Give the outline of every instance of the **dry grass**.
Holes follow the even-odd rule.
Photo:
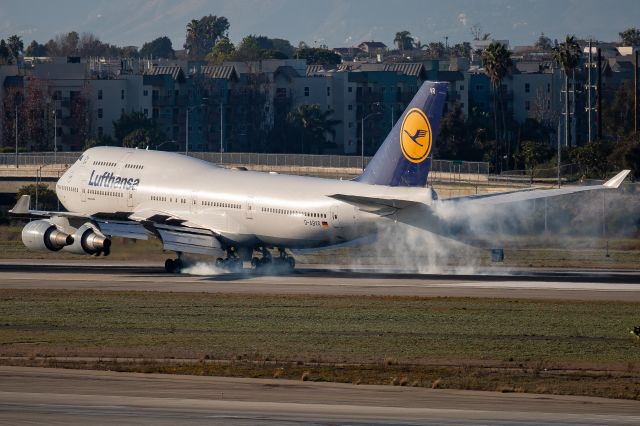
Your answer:
[[[331,381],[404,386],[574,394],[640,399],[640,369],[637,362],[640,346],[627,329],[638,322],[639,303],[625,303],[405,297],[374,297],[272,296],[136,292],[109,292],[38,290],[0,290],[0,355],[2,364],[40,365],[73,368],[93,368],[127,371]]]

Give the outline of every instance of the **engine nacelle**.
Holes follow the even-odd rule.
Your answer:
[[[65,247],[74,243],[74,237],[62,231],[54,224],[46,220],[37,220],[28,223],[22,230],[22,240],[24,244],[28,249],[38,251],[58,251]]]
[[[77,254],[89,254],[98,256],[102,254],[107,257],[110,253],[111,240],[90,223],[86,223],[76,230],[73,236],[74,242],[70,245],[65,247],[65,250]]]

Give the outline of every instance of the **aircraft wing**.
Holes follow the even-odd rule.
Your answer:
[[[385,198],[369,197],[344,194],[333,194],[328,197],[351,204],[359,208],[360,210],[377,214],[381,216],[387,216],[392,214],[401,209],[421,203],[416,201],[403,199]]]
[[[444,199],[439,202],[446,204],[461,203],[477,205],[494,205],[507,203],[524,201],[570,194],[587,191],[605,189],[617,189],[631,171],[629,170],[623,170],[615,176],[601,185],[579,186],[566,187],[558,189],[548,189],[530,188],[519,190],[477,195],[455,197]]]
[[[220,234],[214,230],[208,229],[203,226],[158,210],[144,210],[132,213],[114,214],[99,214],[91,215],[68,212],[36,210],[30,210],[30,195],[23,195],[9,212],[12,216],[36,218],[46,218],[61,217],[73,221],[85,222],[90,221],[106,236],[134,239],[147,240],[150,233],[157,235],[163,243],[163,248],[170,251],[215,255],[220,255],[221,244],[218,238]]]

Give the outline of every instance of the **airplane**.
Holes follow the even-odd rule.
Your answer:
[[[560,189],[528,189],[451,198],[439,200],[435,190],[425,187],[431,164],[436,137],[447,97],[448,83],[425,81],[361,175],[351,180],[338,180],[229,169],[177,153],[116,147],[96,147],[86,150],[58,181],[55,188],[58,198],[67,211],[30,210],[30,197],[24,194],[10,211],[12,215],[33,218],[22,230],[22,241],[30,250],[65,251],[78,254],[109,255],[113,237],[147,240],[151,235],[159,238],[165,250],[177,253],[177,259],[167,259],[164,266],[168,272],[178,272],[185,266],[183,254],[202,254],[216,257],[216,265],[227,270],[241,270],[246,262],[257,268],[269,265],[291,270],[296,266],[290,250],[319,248],[355,243],[377,233],[379,224],[393,221],[438,233],[438,210],[444,206],[466,209],[479,205],[496,205],[594,190],[618,188],[630,170],[624,170],[602,185],[565,187]]]

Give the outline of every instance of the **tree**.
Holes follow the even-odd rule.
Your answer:
[[[525,168],[530,170],[531,181],[533,182],[535,166],[549,159],[549,149],[547,144],[533,141],[526,141],[521,144],[520,151],[517,156],[524,164]]]
[[[633,131],[634,119],[634,103],[633,82],[625,82],[618,87],[614,93],[612,99],[603,103],[603,117],[604,131],[607,136],[619,139],[623,139]]]
[[[444,56],[446,51],[444,44],[441,42],[430,42],[428,45],[427,49],[429,53],[431,58],[436,59],[440,58]]]
[[[394,43],[397,45],[399,50],[403,51],[412,49],[414,45],[414,39],[409,31],[404,30],[404,31],[397,32],[394,39]]]
[[[611,152],[611,146],[604,141],[598,140],[594,140],[581,147],[577,147],[571,150],[571,157],[573,162],[577,163],[585,177],[600,178],[600,179],[605,178],[608,170],[608,163],[606,160]]]
[[[57,210],[57,197],[54,191],[50,189],[46,184],[41,183],[39,184],[30,184],[20,187],[16,195],[16,200],[18,200],[24,195],[29,195],[31,198],[32,208],[42,210],[54,211]],[[37,207],[35,204],[37,198]]]
[[[172,47],[172,43],[170,39],[166,36],[162,36],[155,39],[150,42],[144,43],[141,48],[139,53],[141,57],[151,57],[158,58],[175,59],[175,52]]]
[[[25,50],[25,56],[36,57],[40,57],[47,56],[48,54],[46,46],[42,44],[39,44],[37,41],[33,40],[28,46]]]
[[[0,40],[0,63],[2,64],[6,64],[10,63],[10,59],[11,55],[10,51],[4,39]]]
[[[209,15],[201,17],[199,20],[193,19],[187,25],[186,41],[184,47],[188,52],[191,59],[201,59],[210,51],[220,38],[224,37],[228,37],[229,21],[223,16],[218,17],[213,15]]]
[[[565,105],[565,146],[571,146],[569,135],[569,126],[570,122],[569,111],[569,98],[568,94],[569,76],[570,71],[573,74],[572,83],[575,87],[575,69],[578,65],[581,54],[580,46],[579,46],[573,35],[567,35],[564,42],[553,48],[553,54],[555,62],[562,67],[565,77],[564,103]]]
[[[339,55],[334,52],[327,49],[317,48],[304,48],[298,50],[297,55],[298,59],[306,59],[308,65],[335,65],[340,63],[341,59]]]
[[[640,46],[640,29],[631,27],[627,29],[619,34],[621,41],[622,46]]]
[[[163,134],[158,130],[154,128],[141,128],[134,130],[128,134],[123,139],[123,147],[147,149],[147,147],[154,148],[163,142],[165,138]]]
[[[206,59],[210,64],[215,65],[221,64],[226,61],[232,59],[235,52],[235,47],[227,37],[222,37],[216,44],[213,48],[209,54],[207,54]]]
[[[244,37],[238,46],[234,55],[233,56],[233,60],[240,61],[256,61],[262,59],[262,51],[259,46],[257,37],[253,35],[249,35]]]
[[[552,40],[549,37],[545,36],[544,32],[543,31],[537,40],[534,46],[538,49],[546,52],[547,51],[551,51],[553,48]]]
[[[23,52],[24,48],[23,42],[18,35],[11,35],[7,40],[7,46],[10,52],[13,57],[17,61],[21,52]]]
[[[630,136],[629,137],[615,144],[614,148],[608,158],[608,162],[611,168],[616,170],[625,169],[631,169],[634,180],[640,179],[640,144]]]
[[[146,129],[150,131],[155,131],[157,128],[156,124],[142,112],[133,112],[129,114],[123,113],[119,119],[113,122],[115,139],[120,145],[124,144],[124,138],[136,130],[141,129]],[[160,139],[164,139],[164,137],[159,137],[158,134],[152,134],[154,138],[153,141],[157,143]]]
[[[319,105],[315,104],[310,105],[304,104],[288,114],[287,120],[294,130],[293,133],[299,135],[300,139],[300,152],[304,153],[306,152],[321,153],[328,145],[327,136],[330,135],[332,140],[335,136],[335,126],[340,123],[340,120],[330,119],[334,112],[333,110],[323,110]]]
[[[496,141],[496,157],[495,162],[496,170],[500,170],[500,164],[499,160],[500,154],[500,134],[498,130],[497,112],[498,110],[498,97],[502,101],[503,94],[501,88],[501,82],[509,72],[512,66],[511,54],[507,49],[505,44],[498,42],[492,42],[482,54],[482,61],[487,74],[491,81],[494,110],[494,126]],[[502,116],[503,132],[506,132],[505,113],[502,107]]]

